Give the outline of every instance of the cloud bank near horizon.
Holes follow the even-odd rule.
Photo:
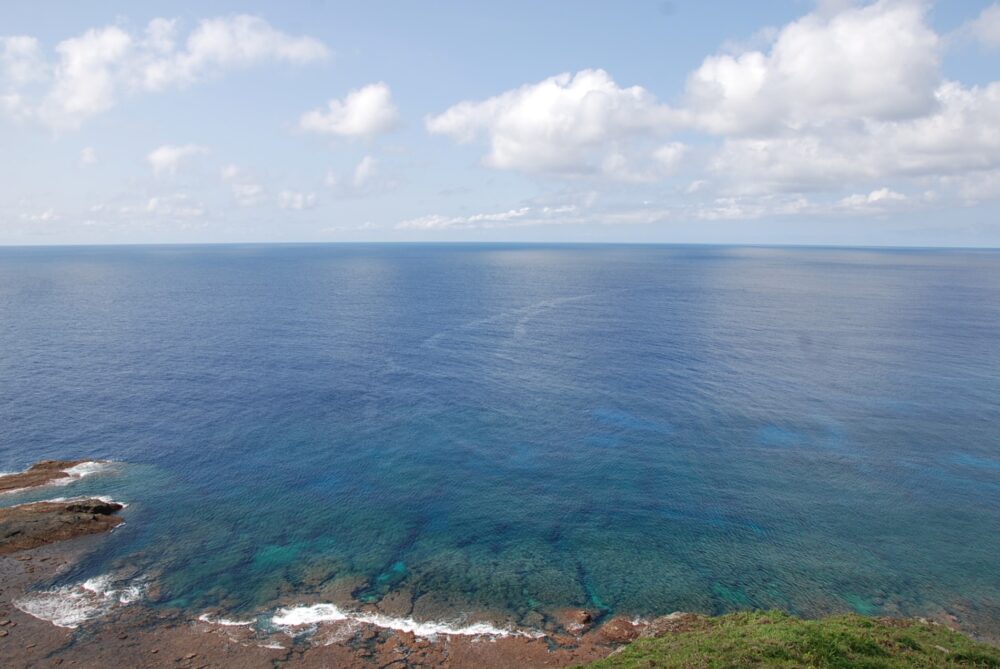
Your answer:
[[[257,211],[261,220],[278,212],[312,221],[317,230],[351,230],[328,224],[341,207],[395,204],[379,221],[366,220],[358,229],[413,235],[551,226],[655,225],[664,222],[865,217],[872,220],[1000,202],[1000,81],[968,83],[947,76],[944,64],[957,43],[994,59],[1000,52],[1000,3],[990,4],[951,34],[937,32],[930,23],[931,5],[921,0],[880,0],[866,3],[824,3],[783,25],[762,30],[745,46],[735,42],[706,52],[678,90],[667,90],[655,80],[620,82],[609,69],[593,67],[561,72],[484,96],[458,99],[441,110],[421,109],[409,81],[403,98],[391,89],[392,71],[370,84],[338,88],[322,83],[332,69],[333,46],[320,38],[281,29],[261,16],[239,15],[201,19],[185,33],[180,19],[155,17],[140,30],[117,24],[91,28],[46,48],[39,37],[27,34],[0,36],[0,123],[57,143],[87,136],[86,146],[75,149],[74,169],[108,170],[110,153],[88,136],[88,127],[105,114],[126,114],[144,96],[184,95],[193,88],[209,89],[233,73],[261,68],[302,70],[312,103],[268,130],[268,143],[287,143],[292,167],[299,150],[303,165],[279,175],[203,138],[151,137],[143,155],[151,175],[139,198],[117,194],[75,206],[21,199],[0,204],[0,226],[65,225],[80,219],[95,229],[125,229],[128,221],[145,218],[160,226],[201,218],[205,227]],[[429,181],[436,164],[411,158],[414,142],[453,162],[469,155],[482,183],[516,178],[519,189],[482,187],[477,208],[468,196],[460,209],[448,210],[444,194],[429,206],[408,183]],[[259,92],[247,90],[247,104],[265,104]],[[458,192],[443,181],[440,192]]]

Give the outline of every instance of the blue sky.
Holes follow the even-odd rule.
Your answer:
[[[1000,5],[986,1],[925,2],[921,0],[724,2],[395,2],[310,2],[177,2],[3,3],[0,19],[0,244],[298,241],[585,241],[1000,246]]]

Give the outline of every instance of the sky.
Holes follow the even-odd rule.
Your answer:
[[[649,1],[543,0],[503,2],[166,1],[11,2],[0,4],[0,245],[154,243],[410,241],[501,241],[803,244],[1000,247],[1000,3],[983,0],[889,0]]]

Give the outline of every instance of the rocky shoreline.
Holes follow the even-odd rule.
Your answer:
[[[69,501],[44,501],[4,508],[0,508],[0,555],[11,554],[44,545],[91,534],[98,534],[112,529],[124,521],[116,513],[124,508],[123,504],[99,499],[82,499]]]
[[[644,622],[619,616],[605,620],[596,612],[578,609],[560,611],[546,618],[544,631],[506,630],[484,623],[457,628],[415,622],[411,617],[415,608],[393,595],[374,605],[344,600],[344,611],[331,604],[301,605],[279,610],[269,621],[232,621],[206,614],[192,621],[189,611],[149,606],[127,587],[98,579],[53,590],[45,588],[90,552],[101,550],[103,534],[121,523],[122,504],[96,498],[35,502],[0,509],[0,656],[4,669],[69,666],[101,669],[112,667],[206,669],[210,667],[273,668],[279,667],[369,669],[433,667],[491,669],[577,666],[612,657],[635,639],[659,638],[704,628],[711,619],[697,614],[677,613]],[[46,485],[80,461],[48,461],[20,474],[0,478],[7,490]],[[54,616],[64,600],[98,615]],[[9,479],[19,477],[12,488]]]
[[[590,625],[591,615],[583,611],[565,612],[565,633],[542,636],[438,635],[427,637],[350,619],[312,625],[302,629],[286,629],[264,634],[253,626],[204,616],[193,621],[185,611],[155,609],[141,603],[111,608],[101,617],[73,628],[60,627],[24,612],[22,600],[40,583],[46,583],[70,568],[81,556],[100,547],[100,536],[89,536],[0,556],[0,655],[9,669],[64,666],[96,668],[121,667],[167,668],[250,667],[354,668],[389,667],[517,668],[574,666],[603,658],[618,647],[636,638],[647,625],[635,625],[620,617],[597,627]]]
[[[413,631],[366,621],[387,614],[376,607],[371,614],[262,631],[255,626],[205,616],[193,621],[185,611],[153,608],[140,602],[125,606],[109,600],[100,617],[61,627],[31,613],[30,598],[48,594],[42,587],[67,571],[85,555],[100,548],[102,535],[124,521],[118,514],[124,505],[100,499],[40,501],[0,509],[0,654],[6,667],[178,667],[191,669],[213,667],[328,667],[359,668],[380,667],[557,667],[575,665],[599,659],[638,636],[647,624],[636,624],[624,618],[614,618],[597,626],[593,612],[578,610],[559,612],[552,633],[474,633],[419,635]],[[73,475],[66,472],[84,461],[44,461],[21,473],[0,477],[0,492],[47,485]],[[86,591],[86,583],[79,593],[60,596],[107,598],[103,593]]]
[[[0,493],[11,493],[26,489],[54,483],[60,483],[64,480],[73,478],[72,469],[89,462],[85,460],[45,460],[37,463],[24,472],[4,475],[0,476]]]

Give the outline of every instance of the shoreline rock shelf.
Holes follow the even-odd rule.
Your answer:
[[[40,501],[0,509],[0,653],[7,668],[74,664],[78,666],[209,667],[337,666],[343,669],[379,667],[513,668],[591,666],[597,669],[629,669],[652,666],[672,667],[719,666],[716,660],[749,659],[753,662],[725,666],[771,666],[771,655],[755,657],[779,641],[789,646],[779,651],[813,659],[821,649],[834,659],[870,660],[856,651],[870,641],[878,644],[876,661],[891,657],[887,667],[932,666],[1000,666],[1000,652],[931,622],[846,616],[807,622],[774,612],[740,613],[716,618],[681,612],[650,620],[632,620],[620,615],[603,621],[590,610],[570,609],[554,612],[546,635],[479,636],[442,634],[426,637],[350,617],[314,625],[308,634],[295,629],[256,630],[252,624],[238,624],[205,616],[193,621],[185,610],[155,608],[138,601],[129,606],[108,608],[109,615],[87,622],[84,631],[54,625],[26,612],[22,598],[37,593],[39,584],[66,570],[85,553],[100,549],[101,534],[124,522],[118,513],[125,505],[96,498]],[[44,461],[23,473],[0,477],[0,492],[38,486],[75,475],[70,469],[86,461]],[[826,642],[828,633],[836,638],[857,638],[846,650]],[[906,646],[906,639],[917,639],[925,648]],[[814,637],[823,642],[811,647],[802,640]],[[379,604],[367,604],[372,614],[382,611]],[[755,634],[764,641],[745,645]],[[105,597],[98,588],[86,596]],[[819,662],[814,666],[847,666]],[[776,639],[775,629],[789,638]]]
[[[68,470],[76,466],[83,464],[88,460],[45,460],[37,463],[27,470],[19,473],[7,474],[0,476],[0,493],[14,492],[19,490],[37,487],[53,483],[73,476]]]
[[[122,523],[123,519],[115,514],[123,508],[122,504],[96,499],[83,499],[67,501],[43,501],[4,508],[0,508],[0,556],[82,536],[105,532]]]

